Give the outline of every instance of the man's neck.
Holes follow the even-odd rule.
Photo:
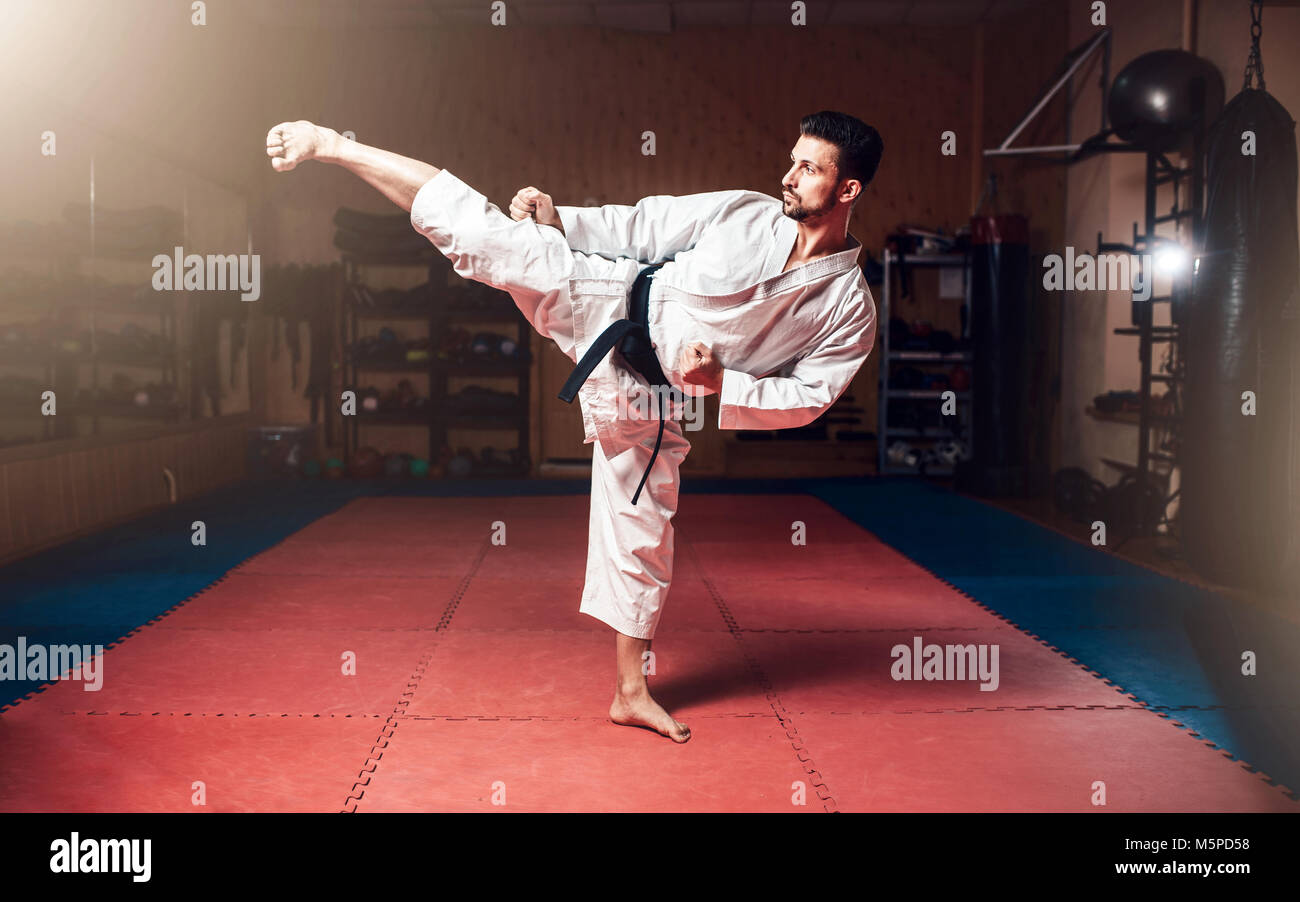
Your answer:
[[[847,233],[847,220],[834,223],[827,222],[823,225],[810,227],[803,223],[799,223],[795,241],[786,265],[786,270],[822,257],[849,249],[855,246],[855,241]]]

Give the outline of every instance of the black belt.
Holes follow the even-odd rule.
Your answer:
[[[633,283],[628,304],[628,318],[615,321],[600,334],[579,361],[559,393],[559,399],[571,404],[579,390],[599,363],[616,345],[624,358],[653,388],[671,389],[671,384],[665,375],[651,341],[648,323],[649,301],[649,288],[655,271],[665,264],[659,263],[642,268]],[[664,430],[663,391],[656,390],[659,400],[659,429],[652,455],[632,500],[634,506],[658,455]]]

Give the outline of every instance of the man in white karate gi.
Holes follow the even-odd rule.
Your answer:
[[[808,425],[838,400],[875,345],[876,309],[858,261],[862,245],[847,232],[850,212],[878,167],[883,143],[875,129],[847,114],[825,111],[804,117],[782,184],[783,200],[747,189],[644,198],[634,206],[560,207],[534,187],[519,191],[506,214],[448,170],[339,137],[338,132],[303,121],[281,123],[268,132],[267,153],[279,173],[312,159],[348,168],[410,214],[413,226],[447,256],[458,274],[508,292],[533,327],[577,363],[609,324],[629,316],[629,291],[645,264],[662,264],[650,283],[648,328],[671,393],[651,385],[614,350],[601,359],[579,391],[586,442],[594,445],[588,557],[581,610],[616,630],[616,691],[609,715],[615,723],[647,727],[682,743],[691,733],[652,699],[642,667],[670,588],[674,549],[672,519],[677,509],[680,467],[690,448],[678,421],[687,397],[720,394],[719,429],[782,429]],[[659,402],[666,401],[661,445],[647,474],[660,431]],[[645,475],[644,488],[636,504],[631,503]]]

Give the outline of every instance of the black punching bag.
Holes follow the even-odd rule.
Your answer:
[[[1027,489],[1027,431],[1029,287],[1028,220],[1016,214],[972,217],[971,278],[971,337],[974,355],[972,368],[973,416],[970,458],[957,472],[960,489],[985,496],[1023,496]]]
[[[1247,88],[1230,101],[1208,134],[1204,247],[1182,322],[1186,371],[1181,516],[1186,558],[1203,576],[1220,583],[1273,589],[1295,578],[1300,541],[1300,495],[1296,494],[1300,456],[1296,444],[1298,306],[1297,151],[1294,121],[1285,108],[1265,91]],[[1254,416],[1245,413],[1247,391],[1254,395]]]

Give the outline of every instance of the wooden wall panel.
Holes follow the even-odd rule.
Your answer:
[[[102,438],[97,445],[87,438],[49,445],[0,450],[0,562],[11,560],[80,535],[126,520],[169,503],[162,467],[170,468],[177,477],[178,500],[194,497],[245,478],[246,431],[251,422],[247,417],[238,416],[188,429],[123,438]]]

